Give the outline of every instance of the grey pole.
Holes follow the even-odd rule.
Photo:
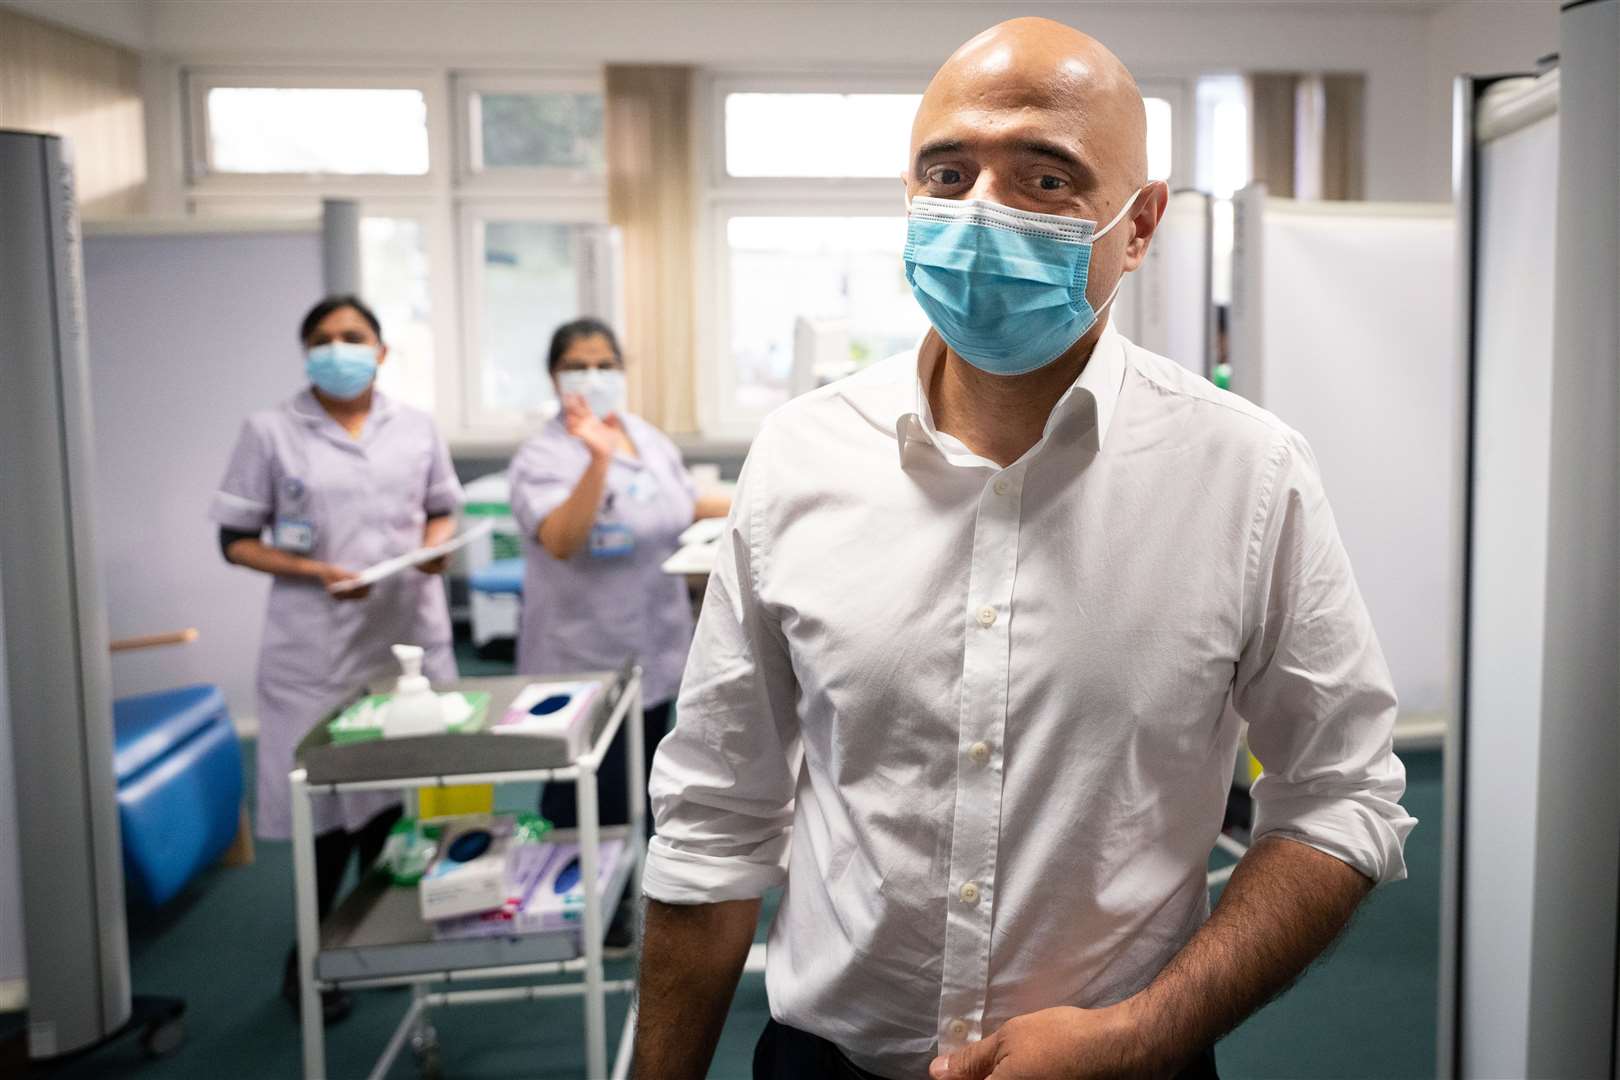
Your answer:
[[[325,199],[322,204],[322,242],[323,286],[327,295],[351,295],[361,293],[360,228],[360,211],[357,201],[341,199]]]
[[[30,1014],[30,1054],[50,1057],[90,1045],[123,1027],[131,1012],[119,827],[116,807],[108,639],[92,524],[92,437],[77,216],[70,153],[58,136],[0,132],[0,518],[4,684],[16,775],[0,779],[15,790]]]

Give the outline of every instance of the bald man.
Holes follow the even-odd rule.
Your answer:
[[[1100,43],[1057,23],[1020,18],[967,42],[930,82],[912,133],[906,275],[933,328],[914,349],[792,402],[768,418],[752,447],[701,616],[671,733],[658,749],[652,786],[658,832],[650,851],[635,1074],[645,1080],[694,1080],[705,1075],[767,890],[786,885],[769,937],[767,981],[772,1017],[754,1053],[756,1078],[1034,1078],[1214,1076],[1213,1043],[1291,981],[1327,946],[1374,883],[1404,876],[1404,770],[1391,750],[1396,699],[1306,443],[1273,416],[1121,338],[1107,314],[1121,277],[1141,264],[1168,200],[1165,184],[1146,179],[1143,105],[1132,76]],[[1210,914],[1205,872],[1233,769],[1241,716],[1265,773],[1255,786],[1255,840]]]

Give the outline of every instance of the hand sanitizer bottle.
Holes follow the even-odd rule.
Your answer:
[[[392,650],[402,669],[395,693],[387,708],[383,723],[384,738],[438,734],[444,733],[447,728],[439,698],[421,672],[424,650],[416,645],[394,644]]]

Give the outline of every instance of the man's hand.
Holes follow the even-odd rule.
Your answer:
[[[1135,1019],[1135,1010],[1128,1003],[1092,1010],[1069,1007],[1050,1008],[1014,1018],[986,1038],[934,1060],[929,1069],[932,1080],[1088,1080],[1102,1078],[1154,1077],[1166,1071],[1151,1064],[1149,1046]]]
[[[601,418],[595,416],[582,396],[566,393],[563,397],[563,419],[566,430],[585,444],[594,459],[598,461],[610,461],[620,447],[623,434],[622,424],[619,417],[613,413]]]
[[[1290,839],[1268,836],[1257,841],[1237,866],[1211,917],[1144,990],[1116,1005],[1094,1010],[1052,1008],[1012,1019],[988,1038],[931,1063],[932,1080],[1067,1080],[1071,1078],[1171,1076],[1283,989],[1329,946],[1373,884],[1340,859]]]

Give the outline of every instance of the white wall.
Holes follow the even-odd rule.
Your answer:
[[[265,576],[224,563],[207,510],[245,415],[285,399],[303,383],[297,323],[322,291],[319,231],[203,232],[196,226],[179,234],[135,235],[91,231],[84,241],[84,270],[95,427],[97,534],[112,638],[198,627],[201,638],[194,644],[118,654],[111,667],[115,694],[122,696],[201,682],[219,684],[238,723],[255,715],[253,685],[268,582]]]
[[[135,48],[143,48],[148,42],[151,11],[148,0],[0,0],[0,5],[41,20],[51,22],[109,42]]]

